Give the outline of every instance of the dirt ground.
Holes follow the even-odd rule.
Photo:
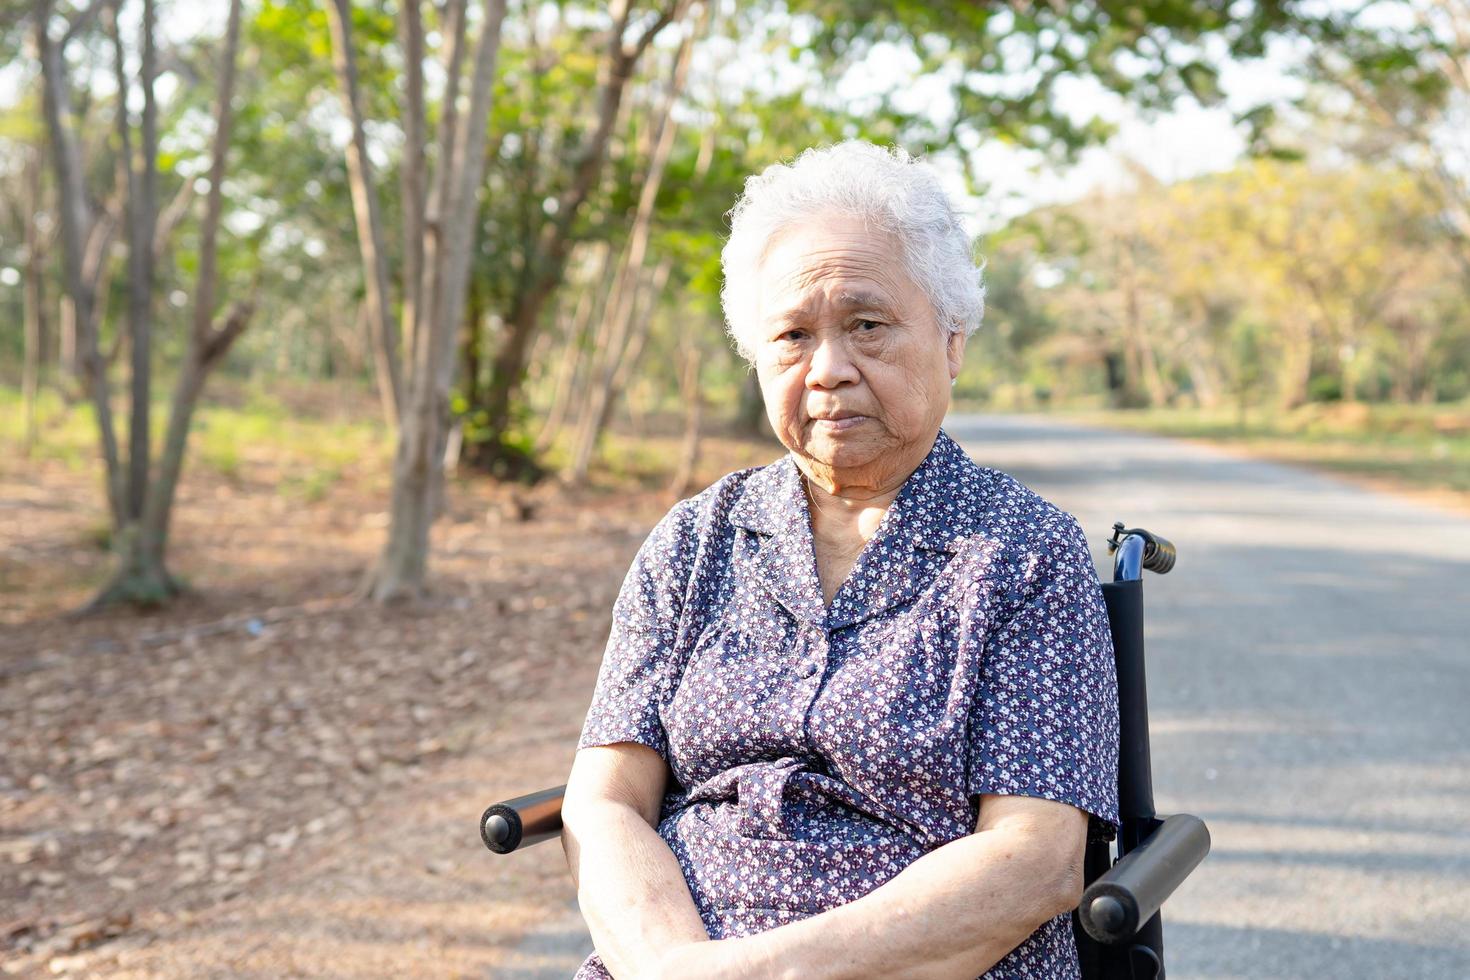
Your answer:
[[[143,977],[534,976],[538,965],[519,943],[533,922],[566,914],[574,894],[559,846],[547,843],[504,858],[487,853],[476,836],[478,815],[489,802],[563,782],[593,685],[614,597],[632,553],[673,498],[655,490],[574,494],[544,485],[517,501],[486,480],[459,486],[434,536],[434,598],[388,609],[356,602],[352,591],[382,541],[384,497],[348,479],[314,503],[288,499],[268,482],[188,474],[177,517],[171,563],[198,591],[161,613],[115,611],[79,619],[69,615],[106,574],[95,474],[52,463],[0,471],[0,964],[7,975]],[[701,481],[775,455],[768,446],[734,443],[707,448]]]

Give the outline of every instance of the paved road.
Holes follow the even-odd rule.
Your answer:
[[[1290,467],[1243,460],[1212,449],[1150,437],[1065,426],[1038,418],[952,417],[947,427],[977,461],[1007,471],[1077,516],[1093,541],[1100,568],[1108,567],[1102,543],[1115,519],[1147,527],[1176,540],[1181,558],[1173,574],[1147,583],[1149,672],[1156,791],[1161,812],[1187,810],[1207,819],[1215,850],[1166,909],[1166,950],[1171,978],[1470,978],[1470,520]],[[565,918],[527,941],[527,960],[546,965],[546,977],[587,943],[572,908]]]
[[[1185,810],[1206,818],[1214,839],[1214,851],[1165,911],[1167,961],[1173,978],[1470,978],[1470,519],[1289,467],[1243,460],[1212,449],[1150,437],[1070,427],[1035,419],[957,416],[946,426],[977,461],[1010,473],[1077,516],[1093,540],[1101,568],[1108,567],[1101,544],[1115,519],[1156,530],[1178,543],[1181,559],[1172,574],[1146,583],[1148,661],[1156,793],[1161,812]]]

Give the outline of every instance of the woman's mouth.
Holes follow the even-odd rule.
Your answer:
[[[841,432],[858,426],[867,421],[869,417],[859,414],[840,414],[830,417],[817,417],[812,420],[815,425],[829,432]]]

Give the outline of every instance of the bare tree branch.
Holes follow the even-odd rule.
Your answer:
[[[398,27],[403,53],[405,86],[403,114],[404,147],[400,171],[402,206],[402,235],[404,254],[402,322],[407,325],[404,343],[411,348],[411,338],[420,316],[421,290],[423,284],[424,230],[426,200],[425,111],[423,60],[426,52],[420,0],[400,0]]]
[[[73,15],[68,21],[68,26],[59,43],[63,48],[76,38],[79,34],[89,28],[91,24],[111,0],[93,0],[87,6]]]
[[[637,62],[649,45],[660,32],[676,19],[681,18],[689,5],[688,0],[676,0],[660,11],[658,15],[639,37],[630,51],[625,52],[625,57],[630,65]]]
[[[83,274],[83,252],[92,221],[74,124],[69,83],[63,49],[48,33],[53,6],[50,0],[36,0],[33,42],[41,68],[44,112],[56,175],[65,286],[75,340],[75,367],[92,401],[105,469],[105,482],[110,511],[116,524],[120,526],[126,514],[121,481],[121,469],[105,368],[98,348],[93,312],[94,295]]]
[[[219,93],[215,113],[215,132],[208,175],[209,185],[205,200],[205,211],[200,232],[199,262],[196,282],[192,328],[194,339],[201,344],[207,337],[214,314],[217,269],[218,235],[222,217],[223,203],[222,186],[226,169],[229,136],[233,122],[232,96],[236,75],[234,49],[238,44],[238,1],[232,5],[219,86]]]
[[[200,347],[200,361],[203,366],[212,367],[227,351],[248,326],[255,309],[254,297],[250,299],[237,301],[233,304],[222,322],[210,330]]]
[[[374,171],[368,154],[365,128],[351,28],[350,0],[329,0],[325,6],[332,40],[333,62],[343,107],[352,127],[346,153],[350,186],[369,308],[374,324],[374,345],[379,387],[385,418],[389,425],[397,425],[403,408],[403,387],[398,355],[398,345],[392,316],[387,261]]]
[[[186,178],[182,182],[178,191],[161,213],[156,227],[152,247],[154,261],[162,260],[174,232],[188,211],[196,195],[194,178]]]

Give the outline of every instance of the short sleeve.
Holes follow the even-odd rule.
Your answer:
[[[1116,670],[1106,608],[1098,579],[1082,530],[1070,515],[1062,514],[1034,536],[1020,556],[1020,579],[1015,601],[990,630],[984,644],[980,681],[969,715],[967,793],[1025,795],[1066,802],[1117,826],[1117,787],[1118,727]]]
[[[692,561],[694,531],[689,500],[673,508],[656,526],[640,548],[624,580],[614,606],[611,629],[578,748],[632,741],[651,747],[668,760],[667,741],[659,711],[672,692],[675,639]]]

